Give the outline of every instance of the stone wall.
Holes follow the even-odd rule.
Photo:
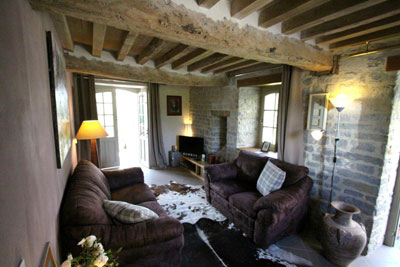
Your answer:
[[[384,217],[389,209],[391,197],[389,193],[396,175],[395,176],[393,157],[393,152],[390,148],[393,127],[389,128],[391,117],[396,73],[390,72],[384,72],[385,59],[388,53],[381,53],[372,55],[353,58],[343,57],[340,61],[339,74],[318,77],[311,76],[309,72],[303,71],[301,76],[304,98],[305,123],[307,119],[309,94],[326,92],[333,96],[344,93],[355,99],[341,114],[340,137],[338,144],[338,159],[334,181],[333,200],[339,200],[354,204],[361,209],[362,214],[354,218],[362,222],[366,227],[369,239],[368,251],[374,250],[382,241],[386,225]],[[312,191],[311,216],[314,222],[318,222],[322,214],[327,211],[329,198],[334,138],[338,113],[329,102],[326,134],[322,140],[318,141],[313,140],[309,132],[305,131],[305,165],[310,168],[310,175],[315,183]],[[395,106],[394,113],[398,113],[399,108]],[[399,115],[393,115],[392,119]]]
[[[244,88],[239,88],[238,120],[238,124],[237,147],[255,147],[260,145],[259,142],[260,110],[261,100],[261,89],[257,87],[248,87]]]
[[[190,90],[190,114],[192,121],[192,125],[193,135],[199,137],[204,137],[205,146],[205,150],[207,154],[216,153],[221,148],[220,131],[221,120],[220,116],[213,115],[211,111],[228,111],[229,113],[226,123],[226,149],[225,160],[231,161],[236,157],[238,153],[236,149],[237,137],[238,101],[239,95],[239,91],[235,85],[229,85],[231,86],[219,87],[192,87]]]

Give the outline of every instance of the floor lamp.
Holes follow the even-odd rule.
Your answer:
[[[332,172],[331,181],[330,196],[329,203],[333,202],[332,201],[333,189],[333,182],[334,178],[337,159],[337,144],[339,140],[340,120],[341,112],[350,104],[352,100],[345,95],[341,94],[342,95],[339,95],[334,98],[330,98],[331,103],[334,105],[338,112],[338,116],[337,125],[335,136],[334,145],[333,165]],[[330,205],[330,209],[332,212],[332,208]]]
[[[101,138],[108,136],[107,132],[105,131],[103,127],[98,120],[86,120],[84,121],[83,121],[80,127],[76,136],[77,141],[78,140],[91,140],[91,162],[97,166],[98,167],[99,167],[97,151],[96,143],[96,139]]]

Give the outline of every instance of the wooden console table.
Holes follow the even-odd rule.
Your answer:
[[[181,162],[185,162],[185,161],[189,162],[194,165],[194,169],[190,168],[187,169],[190,171],[191,175],[192,174],[203,181],[204,181],[203,175],[204,171],[204,167],[209,165],[211,164],[204,161],[198,161],[192,158],[184,156],[181,156]],[[187,167],[183,165],[186,169]]]

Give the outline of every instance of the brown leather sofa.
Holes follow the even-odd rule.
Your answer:
[[[237,159],[233,162],[207,166],[204,174],[206,195],[209,202],[221,212],[259,246],[263,247],[267,247],[284,237],[293,233],[297,230],[307,210],[307,204],[313,183],[312,179],[307,176],[308,172],[308,168],[301,166],[291,164],[250,152],[241,151]],[[286,177],[282,188],[263,197],[256,189],[256,184],[259,176],[265,165],[268,160],[286,172]]]
[[[69,252],[76,256],[81,252],[77,244],[83,237],[94,235],[98,237],[106,250],[110,249],[114,251],[121,247],[124,247],[119,256],[120,266],[180,266],[181,260],[181,251],[184,243],[183,236],[183,227],[179,221],[167,215],[157,201],[149,187],[145,184],[142,170],[137,168],[109,171],[101,171],[89,161],[81,161],[76,168],[73,175],[69,180],[65,191],[60,213],[60,230],[61,256],[64,260]],[[107,215],[102,206],[104,199],[120,200],[146,207],[156,212],[160,217],[134,224],[125,224],[119,223]]]

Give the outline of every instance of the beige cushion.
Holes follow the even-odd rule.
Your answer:
[[[154,218],[160,217],[153,211],[145,207],[128,203],[120,201],[103,200],[103,206],[107,214],[113,218],[123,223],[136,223],[140,222]]]

